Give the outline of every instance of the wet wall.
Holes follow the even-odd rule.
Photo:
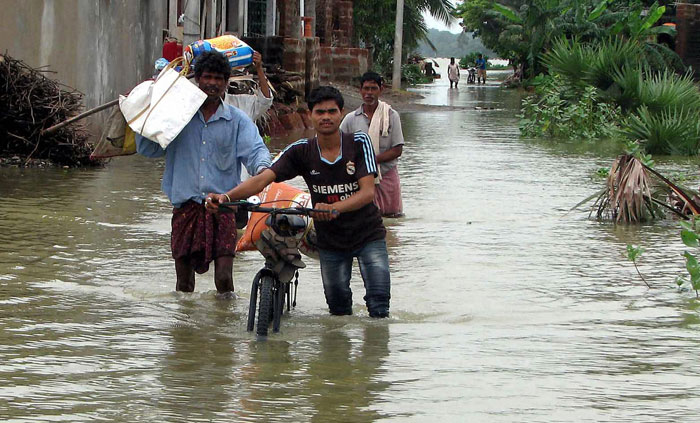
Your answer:
[[[127,92],[134,86],[153,73],[153,61],[161,56],[163,28],[167,28],[168,0],[0,0],[0,51],[35,67],[50,65],[49,69],[57,73],[48,76],[85,93],[85,107],[91,108],[117,98],[119,93]],[[90,121],[93,129],[107,117],[108,112],[101,112]]]

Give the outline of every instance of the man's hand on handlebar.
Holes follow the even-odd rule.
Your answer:
[[[229,198],[225,194],[221,194],[209,193],[205,198],[205,207],[208,212],[215,213],[219,212],[219,205],[222,203],[228,202]],[[235,207],[230,207],[233,212],[235,212],[237,208]]]
[[[337,218],[340,214],[334,207],[332,204],[318,203],[314,205],[314,209],[323,210],[327,210],[331,212],[317,212],[311,213],[311,217],[316,220],[321,221],[329,221]]]

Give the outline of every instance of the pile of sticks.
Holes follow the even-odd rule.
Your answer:
[[[284,70],[278,65],[274,65],[269,67],[266,71],[268,79],[275,92],[275,99],[279,102],[290,105],[300,103],[304,98],[304,93],[300,89],[303,85],[304,81],[302,76],[297,73]]]
[[[51,72],[45,69],[34,69],[20,60],[16,60],[6,54],[0,54],[0,121],[0,156],[6,157],[19,156],[26,167],[33,160],[46,160],[59,165],[76,166],[95,164],[89,157],[91,150],[88,144],[89,134],[83,125],[77,124],[66,126],[49,134],[42,134],[43,130],[64,121],[78,113],[82,106],[83,95],[75,90],[46,77],[44,73]]]

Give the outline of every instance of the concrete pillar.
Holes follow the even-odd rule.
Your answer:
[[[312,32],[311,36],[314,37],[316,36],[316,0],[305,0],[304,7],[304,16],[313,18],[312,23]]]
[[[184,24],[183,45],[186,46],[200,39],[200,8],[199,1],[192,0],[186,3],[187,8],[184,12],[185,16],[184,20]]]
[[[243,28],[241,35],[242,36],[248,32],[248,2],[245,0],[240,0],[241,8],[239,14],[240,12],[240,21],[242,25],[241,28]]]
[[[397,5],[395,27],[394,53],[393,58],[392,89],[394,91],[399,91],[401,87],[401,68],[402,48],[403,26],[403,16],[404,0],[397,0]]]
[[[272,36],[277,34],[276,26],[277,24],[277,9],[275,0],[267,0],[266,9],[266,27],[265,36]]]
[[[212,38],[218,36],[217,29],[217,18],[218,4],[217,0],[207,0],[207,5],[209,6],[208,15],[208,27],[209,25],[207,36],[204,38]]]
[[[228,30],[227,15],[228,11],[227,13],[228,0],[222,0],[221,5],[221,29],[220,33],[222,34]]]
[[[177,11],[177,0],[169,0],[168,7],[169,12],[168,17],[168,29],[170,37],[175,37],[177,33],[177,22],[178,18]]]

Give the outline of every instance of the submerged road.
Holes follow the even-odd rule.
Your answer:
[[[257,252],[244,252],[235,261],[237,300],[217,300],[211,272],[198,278],[195,294],[174,293],[174,267],[169,250],[170,207],[159,187],[163,163],[138,157],[116,158],[102,170],[0,169],[0,420],[7,422],[67,421],[156,422],[262,421],[267,422],[552,422],[644,421],[691,422],[700,420],[699,304],[690,292],[678,292],[673,281],[685,268],[677,222],[625,227],[590,221],[586,213],[566,211],[602,185],[591,177],[599,167],[609,166],[615,151],[591,144],[520,140],[516,120],[520,93],[499,88],[493,79],[485,86],[463,85],[450,91],[445,77],[434,84],[416,88],[426,104],[447,105],[464,109],[402,113],[406,142],[400,169],[406,218],[386,221],[392,273],[391,319],[369,320],[362,299],[364,292],[357,268],[353,277],[355,316],[328,317],[317,262],[309,258],[300,276],[298,307],[283,320],[282,331],[263,342],[244,330],[251,279],[264,261]],[[647,289],[624,256],[627,243],[646,247],[639,266],[653,289]],[[659,166],[696,171],[697,165],[684,159],[658,158]]]

